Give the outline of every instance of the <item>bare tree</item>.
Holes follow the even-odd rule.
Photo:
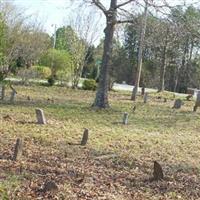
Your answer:
[[[136,97],[138,90],[140,82],[141,72],[142,68],[143,56],[143,51],[145,38],[146,26],[147,22],[148,6],[148,1],[146,1],[145,6],[144,12],[142,20],[141,29],[140,41],[138,55],[138,60],[136,76],[135,83],[132,93],[131,100],[136,100]]]
[[[108,97],[109,83],[110,59],[112,54],[112,45],[115,28],[116,24],[128,22],[128,20],[120,20],[118,19],[119,9],[122,9],[122,7],[127,5],[134,1],[134,0],[121,1],[119,4],[117,0],[110,0],[110,5],[108,9],[103,5],[101,1],[97,0],[91,0],[90,3],[94,4],[97,8],[101,10],[106,18],[106,27],[104,30],[104,34],[105,34],[103,51],[102,62],[100,70],[100,74],[98,87],[95,100],[93,104],[93,107],[101,108],[105,108],[109,107]]]

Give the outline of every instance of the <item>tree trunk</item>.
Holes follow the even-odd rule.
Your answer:
[[[106,27],[104,31],[105,32],[104,47],[103,55],[102,60],[102,64],[100,70],[100,74],[98,87],[95,100],[93,106],[94,107],[101,108],[105,108],[109,107],[108,97],[109,83],[109,82],[110,60],[112,52],[112,47],[114,31],[115,27],[116,17],[117,12],[116,10],[117,0],[111,0],[111,4],[106,16],[107,23]]]
[[[166,40],[163,51],[162,64],[160,71],[160,82],[158,92],[160,92],[164,91],[165,87],[165,76],[167,61],[166,63],[167,55],[167,42]]]
[[[144,43],[146,28],[147,16],[148,6],[148,2],[146,2],[144,13],[143,20],[141,28],[141,31],[140,42],[138,56],[138,64],[137,69],[135,82],[135,86],[132,92],[131,100],[135,101],[136,99],[136,94],[137,96],[140,80],[141,73],[143,58],[142,60],[143,55],[143,51]]]

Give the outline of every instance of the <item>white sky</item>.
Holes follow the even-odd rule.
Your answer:
[[[71,13],[75,6],[73,4],[72,6],[72,1],[68,0],[5,0],[3,1],[13,2],[18,6],[24,8],[25,12],[29,14],[33,14],[37,16],[38,16],[39,20],[41,20],[44,25],[44,29],[51,35],[54,31],[54,27],[53,29],[52,24],[56,24],[57,26],[58,27],[63,25],[65,20],[69,17],[69,13]],[[199,2],[200,0],[166,0],[170,5],[184,4],[182,3],[185,1],[187,5],[188,4],[195,4]],[[109,1],[110,0],[101,0],[102,4],[108,5]],[[154,0],[157,2],[160,0]],[[122,2],[124,1],[126,0],[122,0]],[[102,20],[103,22],[103,17]]]

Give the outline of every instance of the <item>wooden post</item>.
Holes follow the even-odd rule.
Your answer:
[[[128,113],[126,111],[123,116],[123,124],[126,125],[128,124]]]
[[[144,103],[147,103],[148,98],[148,94],[147,91],[144,95]]]
[[[85,129],[83,135],[81,142],[82,147],[83,146],[87,144],[89,134],[89,130],[87,129]]]
[[[38,124],[46,124],[46,119],[44,113],[42,109],[35,109],[37,121]]]
[[[15,161],[19,160],[22,155],[22,152],[23,144],[22,140],[18,138],[16,141],[16,143],[14,149],[13,160]]]

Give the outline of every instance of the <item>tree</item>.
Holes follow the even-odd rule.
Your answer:
[[[148,12],[147,14],[148,6],[148,1],[146,1],[144,12],[144,14],[141,26],[141,32],[139,45],[138,56],[138,62],[136,76],[135,84],[132,92],[131,100],[136,100],[136,96],[138,91],[140,80],[142,67],[143,55],[144,42],[146,29],[147,16]]]
[[[49,49],[42,57],[40,63],[42,65],[47,66],[51,68],[51,77],[55,79],[57,77],[58,73],[59,72],[60,72],[64,73],[66,77],[71,75],[73,72],[73,65],[71,57],[67,52],[63,50]]]
[[[95,100],[93,104],[94,107],[101,108],[105,108],[109,107],[108,97],[109,83],[110,62],[111,57],[112,53],[112,45],[115,27],[115,25],[122,22],[117,19],[118,9],[132,2],[132,0],[128,0],[122,3],[118,4],[118,0],[112,0],[110,1],[110,5],[108,9],[98,0],[92,0],[92,3],[98,8],[102,11],[106,18],[106,27],[104,30],[104,34],[105,34],[103,51],[102,62],[100,70],[100,74],[98,87]]]

